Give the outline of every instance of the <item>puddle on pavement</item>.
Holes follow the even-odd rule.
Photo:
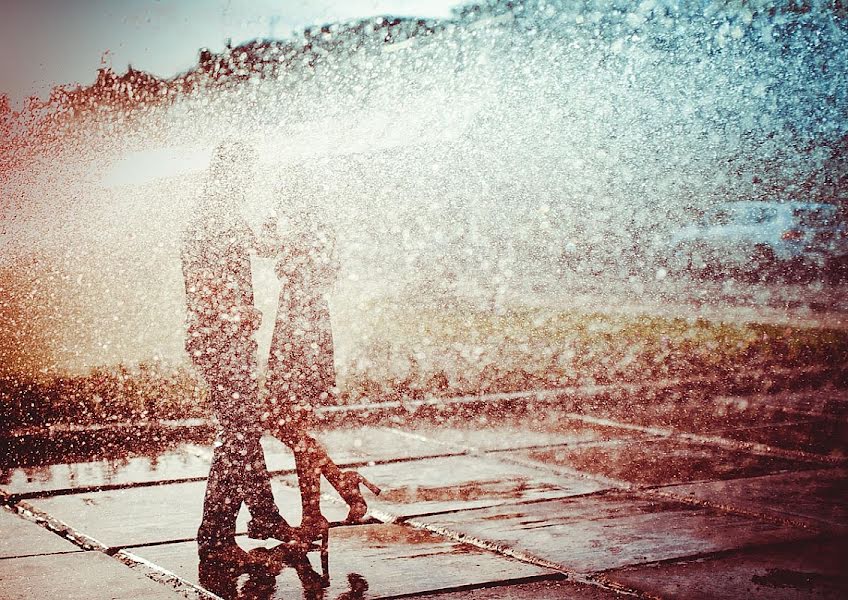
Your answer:
[[[310,553],[303,562],[291,557],[265,580],[269,594],[256,596],[243,593],[234,597],[306,598],[323,599],[430,596],[436,597],[440,591],[459,587],[482,588],[499,582],[551,575],[550,571],[534,565],[514,560],[405,525],[380,524],[334,527],[330,531],[328,563],[329,587],[307,585],[317,580],[312,574],[324,572],[318,553]],[[196,545],[192,542],[153,545],[131,548],[131,552],[191,582],[197,582],[201,577]],[[251,551],[274,545],[267,542],[239,538],[239,545]],[[230,590],[245,591],[241,580],[230,583]],[[355,588],[363,592],[370,588],[367,594],[356,596],[351,592]]]
[[[527,447],[625,439],[641,436],[639,432],[604,425],[590,424],[556,414],[545,413],[535,416],[513,417],[495,420],[484,416],[479,419],[467,420],[461,423],[451,422],[446,425],[413,426],[407,430],[442,443],[484,450],[497,450]]]
[[[402,526],[390,524],[362,527],[341,527],[332,529],[332,536],[334,540],[346,539],[351,540],[363,540],[369,548],[396,547],[400,545],[414,546],[418,545],[449,546],[453,549],[453,543],[446,543],[445,539],[427,531],[407,526]],[[463,544],[459,544],[464,552],[473,547]]]
[[[776,426],[762,427],[721,432],[720,436],[747,442],[755,442],[789,450],[799,450],[810,453],[840,457],[848,456],[848,423],[825,419],[808,422],[793,423]]]
[[[150,455],[138,455],[130,451],[121,456],[93,456],[86,462],[72,462],[65,464],[52,464],[0,469],[0,486],[9,493],[21,494],[64,489],[202,477],[207,474],[211,457],[211,440],[209,445],[182,443]]]
[[[527,491],[556,490],[555,486],[543,483],[535,482],[531,485],[527,479],[519,478],[515,479],[499,479],[464,482],[449,486],[406,486],[386,489],[379,498],[385,502],[401,504],[411,504],[421,502],[461,501],[471,501],[485,499],[520,499]]]
[[[69,461],[55,463],[52,455],[36,454],[35,458],[50,459],[43,463],[38,460],[30,461],[30,465],[0,467],[0,488],[11,494],[25,494],[70,489],[188,479],[203,478],[207,476],[211,460],[213,437],[209,435],[198,435],[199,441],[171,441],[144,443],[129,439],[123,448],[111,444],[87,454],[71,452]],[[266,435],[262,440],[268,466],[272,470],[293,468],[293,459],[289,450],[280,442]]]
[[[758,456],[704,445],[682,443],[668,440],[625,443],[614,446],[563,448],[528,451],[522,455],[539,462],[569,467],[584,472],[626,481],[630,483],[652,485],[693,481],[751,477],[788,470],[795,470],[806,464],[782,458]]]
[[[767,569],[766,575],[754,575],[751,579],[752,583],[759,586],[777,588],[789,588],[801,591],[811,591],[817,588],[832,584],[840,583],[845,584],[845,577],[831,576],[813,572],[806,572],[783,569]]]

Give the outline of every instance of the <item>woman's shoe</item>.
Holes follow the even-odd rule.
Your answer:
[[[328,520],[319,512],[317,513],[304,513],[299,530],[299,539],[302,544],[309,546],[320,539],[320,550],[322,569],[326,572],[325,564],[328,560],[329,524]],[[312,545],[311,549],[316,549]]]
[[[343,499],[349,506],[349,512],[345,520],[346,523],[360,523],[367,512],[368,508],[360,489],[360,485],[365,485],[374,495],[379,495],[381,492],[380,488],[368,480],[356,471],[351,470],[341,472],[341,477],[336,488],[338,492]]]
[[[318,513],[314,514],[310,513],[305,513],[302,518],[300,527],[298,529],[298,536],[302,541],[311,543],[320,539],[324,539],[328,537],[329,526],[329,522],[322,514]]]

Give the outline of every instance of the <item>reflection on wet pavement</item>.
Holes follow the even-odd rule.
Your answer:
[[[178,479],[206,478],[211,458],[211,447],[188,443],[152,456],[137,456],[64,464],[56,464],[5,469],[0,472],[0,486],[10,493],[23,494],[75,488],[84,488],[113,485],[149,482]]]
[[[686,443],[670,440],[650,440],[625,443],[614,445],[555,448],[524,451],[514,453],[545,464],[564,466],[584,472],[642,485],[655,485],[664,483],[749,477],[813,466],[782,458],[753,455],[700,444]]]
[[[77,428],[41,428],[24,432],[13,432],[9,436],[5,431],[0,439],[0,447],[5,451],[0,454],[0,471],[22,467],[35,467],[60,463],[109,462],[119,462],[134,457],[155,457],[173,452],[186,444],[210,446],[214,438],[214,427],[204,421],[195,420],[182,423],[148,423],[111,425]]]
[[[290,568],[296,573],[302,587],[303,598],[310,599],[324,598],[324,591],[330,584],[329,572],[316,572],[305,553],[293,552],[282,543],[274,548],[256,548],[249,551],[248,555],[253,562],[250,566],[239,567],[208,561],[200,561],[198,568],[198,581],[201,586],[225,600],[238,598],[259,600],[275,598],[277,578],[284,570]],[[368,590],[367,582],[359,574],[349,574],[347,579],[352,580],[357,591]]]
[[[271,566],[259,575],[251,585],[250,590],[261,590],[262,598],[283,598],[300,597],[350,600],[367,591],[370,598],[430,592],[437,590],[543,577],[557,577],[556,573],[544,568],[521,562],[402,525],[382,524],[330,528],[328,579],[324,579],[317,553],[309,553],[304,557],[287,554],[272,543],[266,544],[240,537],[237,542],[248,551],[270,552]],[[201,570],[195,543],[185,542],[132,548],[128,551],[167,570],[188,581],[197,582]],[[235,597],[244,597],[244,585],[249,578],[239,574]],[[231,576],[219,583],[230,587],[221,590],[233,593]]]
[[[582,573],[593,572],[617,567],[779,541],[809,538],[814,534],[704,507],[696,507],[671,500],[643,499],[636,495],[617,492],[607,492],[602,494],[518,505],[507,505],[421,517],[416,522],[460,532],[470,538],[478,538],[524,551]]]
[[[171,481],[206,479],[209,470],[212,439],[205,444],[186,442],[179,443],[173,442],[166,448],[158,450],[154,447],[136,451],[132,447],[121,456],[102,458],[96,455],[90,461],[12,468],[0,471],[0,487],[12,494],[30,494],[68,489],[105,487]],[[294,461],[290,450],[272,436],[264,436],[262,442],[269,470],[294,470]]]
[[[605,488],[602,484],[585,479],[554,475],[529,467],[501,462],[488,456],[455,456],[361,468],[361,473],[383,489],[383,493],[368,503],[394,515],[404,516],[513,502],[562,497],[593,492]]]
[[[711,559],[687,560],[665,564],[626,568],[609,574],[615,581],[645,590],[649,593],[664,598],[694,600],[732,599],[747,594],[751,597],[775,600],[793,600],[799,598],[812,598],[830,600],[843,599],[848,596],[848,579],[845,568],[845,558],[848,554],[848,538],[832,540],[793,543],[774,547],[739,551]]]
[[[531,414],[501,418],[479,418],[457,422],[450,420],[446,423],[435,423],[431,425],[412,425],[399,428],[398,432],[423,437],[446,446],[482,450],[496,450],[564,444],[570,444],[637,437],[639,433],[608,426],[588,424],[553,413],[543,412],[536,414]]]
[[[848,457],[848,421],[839,421],[831,419],[813,419],[803,422],[787,423],[779,425],[758,427],[724,431],[720,433],[724,437],[747,442],[754,442],[789,450],[796,450],[838,458]]]
[[[110,548],[166,541],[194,539],[202,510],[206,481],[196,481],[145,487],[140,487],[31,499],[30,503],[37,508],[88,534]],[[272,479],[272,488],[275,499],[284,518],[291,523],[300,523],[301,509],[299,490],[278,479]],[[323,502],[322,509],[328,519],[338,521],[343,520],[347,513],[346,507],[341,503]],[[242,507],[237,524],[237,531],[245,531],[248,518],[248,511]]]

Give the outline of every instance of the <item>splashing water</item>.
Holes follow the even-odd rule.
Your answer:
[[[275,206],[302,202],[319,207],[337,229],[343,280],[331,299],[339,366],[354,371],[369,366],[396,380],[434,356],[417,321],[429,309],[448,314],[452,354],[482,365],[507,360],[480,340],[496,333],[473,326],[472,314],[536,307],[563,307],[585,295],[590,306],[635,295],[649,305],[692,294],[690,282],[658,282],[665,274],[650,253],[695,211],[722,201],[746,199],[810,199],[841,202],[838,176],[848,129],[848,44],[844,13],[828,3],[710,2],[555,2],[540,0],[514,3],[496,2],[460,10],[450,21],[373,21],[312,31],[302,40],[266,45],[260,60],[239,47],[223,58],[234,68],[219,77],[200,68],[179,81],[195,81],[192,91],[167,94],[168,100],[124,107],[109,102],[68,110],[61,103],[19,114],[4,143],[2,238],[2,362],[7,372],[81,372],[98,365],[183,362],[184,304],[179,258],[179,237],[202,189],[210,151],[221,139],[240,138],[259,150],[247,214],[255,228]],[[260,334],[267,352],[278,287],[269,261],[255,259],[257,299],[267,318]],[[774,301],[775,289],[728,282],[718,286],[726,298],[760,306]],[[502,351],[519,361],[539,348],[520,340]],[[564,258],[573,246],[588,267],[571,268]],[[390,348],[393,335],[405,347],[403,357]],[[455,372],[448,377],[474,379],[474,374]],[[407,329],[396,324],[400,313],[409,321]]]

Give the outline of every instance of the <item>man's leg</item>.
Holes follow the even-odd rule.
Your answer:
[[[285,530],[285,523],[275,503],[258,433],[221,430],[216,440],[204,502],[203,518],[198,535],[198,543],[202,546],[218,546],[233,543],[237,518],[242,502],[246,503],[254,522],[250,528],[262,537],[275,537]]]
[[[236,519],[245,495],[240,482],[242,468],[240,456],[241,445],[232,432],[222,429],[219,433],[214,445],[212,462],[207,483],[203,509],[203,516],[197,537],[198,545],[201,555],[219,548],[230,546],[235,542]]]
[[[256,527],[260,525],[267,528],[276,528],[285,521],[280,514],[273,495],[263,449],[260,443],[261,432],[254,431],[245,434],[243,442],[244,459],[241,481],[244,491],[244,499]]]
[[[243,456],[241,479],[244,491],[244,499],[253,520],[254,529],[263,529],[255,533],[274,533],[266,537],[278,537],[281,523],[287,530],[287,525],[280,514],[273,495],[263,449],[260,442],[263,431],[261,420],[262,408],[259,403],[256,362],[256,343],[251,339],[245,343],[246,360],[239,365],[240,370],[236,378],[240,402],[238,407],[242,413],[240,432],[242,438]]]
[[[259,441],[262,433],[259,423],[257,388],[255,373],[255,352],[251,352],[252,345],[238,344],[232,348],[233,354],[223,358],[214,370],[208,370],[204,374],[210,388],[210,400],[219,424],[219,432],[215,443],[204,503],[203,518],[198,533],[198,544],[202,549],[234,545],[236,521],[242,502],[247,504],[253,517],[259,517],[258,523],[268,528],[275,527],[283,520],[275,504],[262,448]]]

